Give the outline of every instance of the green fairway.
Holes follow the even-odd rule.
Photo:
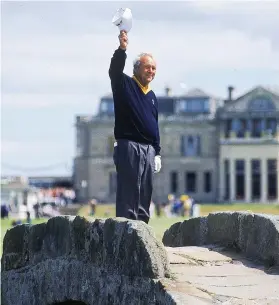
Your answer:
[[[213,204],[206,204],[200,206],[200,215],[205,216],[212,212],[223,211],[247,211],[255,213],[271,214],[275,215],[279,215],[279,205],[271,205],[249,204],[233,204],[229,205]],[[167,218],[163,212],[161,217],[155,217],[150,220],[149,224],[153,229],[157,238],[162,239],[165,230],[169,228],[173,224],[177,222],[184,220],[188,218],[177,217]],[[107,217],[115,217],[115,205],[111,204],[109,205],[97,205],[96,217],[106,218]],[[78,214],[82,216],[88,217],[89,213],[89,207],[90,206],[86,205],[80,209]]]
[[[210,212],[225,211],[247,211],[255,213],[261,213],[266,214],[279,215],[279,205],[272,205],[252,204],[204,204],[200,206],[200,216],[207,216]],[[110,204],[108,205],[97,205],[97,217],[115,217],[115,204]],[[86,216],[89,214],[89,207],[86,205],[79,210],[79,215]]]
[[[256,213],[270,214],[275,215],[279,215],[279,205],[267,204],[204,204],[200,206],[200,216],[207,216],[209,213],[221,211],[244,211]],[[103,205],[99,204],[101,205],[97,205],[97,217],[115,217],[115,204],[109,204]],[[84,216],[88,216],[89,212],[89,208],[88,205],[84,205],[79,211],[78,215]]]
[[[239,204],[231,205],[223,205],[209,204],[207,205],[201,205],[200,214],[204,216],[211,212],[222,211],[247,211],[257,213],[261,213],[279,215],[279,205],[265,205],[253,204],[243,205]],[[157,238],[161,240],[165,230],[175,223],[186,219],[181,217],[176,217],[168,218],[163,215],[160,217],[155,217],[151,219],[149,225],[152,227]],[[98,205],[96,212],[96,218],[102,218],[115,217],[115,205]],[[2,255],[2,245],[4,236],[6,232],[11,226],[12,219],[1,220],[1,236],[0,255]],[[83,216],[89,219],[94,219],[91,217],[89,217],[89,208],[87,204],[79,210],[78,215]],[[33,224],[41,223],[47,221],[47,219],[40,219],[38,220],[33,220],[32,223]]]
[[[255,213],[261,213],[266,214],[279,215],[279,205],[267,204],[266,205],[260,204],[224,204],[226,205],[220,204],[203,204],[205,205],[201,205],[201,216],[205,216],[212,212],[221,211],[247,211]]]

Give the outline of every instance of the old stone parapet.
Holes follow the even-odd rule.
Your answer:
[[[174,224],[164,234],[163,243],[155,238],[151,228],[142,221],[133,221],[121,218],[97,219],[89,221],[82,217],[62,216],[55,217],[42,224],[36,225],[21,225],[8,230],[4,239],[1,275],[2,279],[1,304],[8,305],[162,305],[254,304],[269,305],[279,303],[279,257],[279,218],[272,216],[237,212],[211,213],[206,217],[199,217]],[[259,261],[249,260],[243,256],[255,258]],[[262,261],[268,263],[263,266]]]
[[[179,222],[173,225],[164,233],[163,240],[164,245],[170,247],[193,246],[198,246],[214,244],[221,245],[242,252],[245,256],[260,260],[271,266],[279,265],[279,217],[275,216],[242,212],[221,212],[217,213],[211,213],[206,217],[199,217]]]
[[[46,223],[31,226],[27,225],[17,226],[7,231],[4,240],[2,262],[2,305],[48,305],[68,300],[81,301],[87,304],[157,304],[155,300],[164,299],[164,304],[174,304],[160,283],[159,279],[168,276],[169,272],[168,256],[162,243],[155,238],[149,226],[141,222],[124,220],[120,218],[90,221],[80,217],[73,217],[59,216],[51,219]]]

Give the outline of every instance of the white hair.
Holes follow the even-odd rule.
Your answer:
[[[133,64],[133,73],[136,74],[141,62],[140,63],[141,58],[147,56],[153,59],[154,59],[152,54],[150,53],[141,53],[134,59]]]

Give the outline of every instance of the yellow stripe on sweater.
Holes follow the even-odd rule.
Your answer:
[[[133,77],[132,77],[137,83],[141,89],[144,94],[147,94],[150,90],[151,92],[151,89],[149,85],[145,86],[142,85],[137,78],[133,75]]]

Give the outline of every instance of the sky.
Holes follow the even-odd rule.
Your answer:
[[[108,70],[112,54],[119,44],[118,39],[119,29],[110,22],[116,10],[121,7],[130,7],[133,15],[133,27],[129,33],[129,42],[125,72],[132,76],[132,61],[140,52],[151,52],[157,60],[157,75],[151,85],[157,96],[163,95],[165,86],[171,86],[173,95],[180,95],[193,88],[199,88],[218,97],[227,98],[227,85],[233,85],[235,89],[234,93],[237,97],[258,85],[271,86],[279,86],[279,1],[228,1],[170,1],[113,2],[101,1],[1,1],[1,175],[29,175],[33,176],[46,175],[71,175],[73,160],[75,153],[75,116],[96,114],[101,97],[111,92]]]

